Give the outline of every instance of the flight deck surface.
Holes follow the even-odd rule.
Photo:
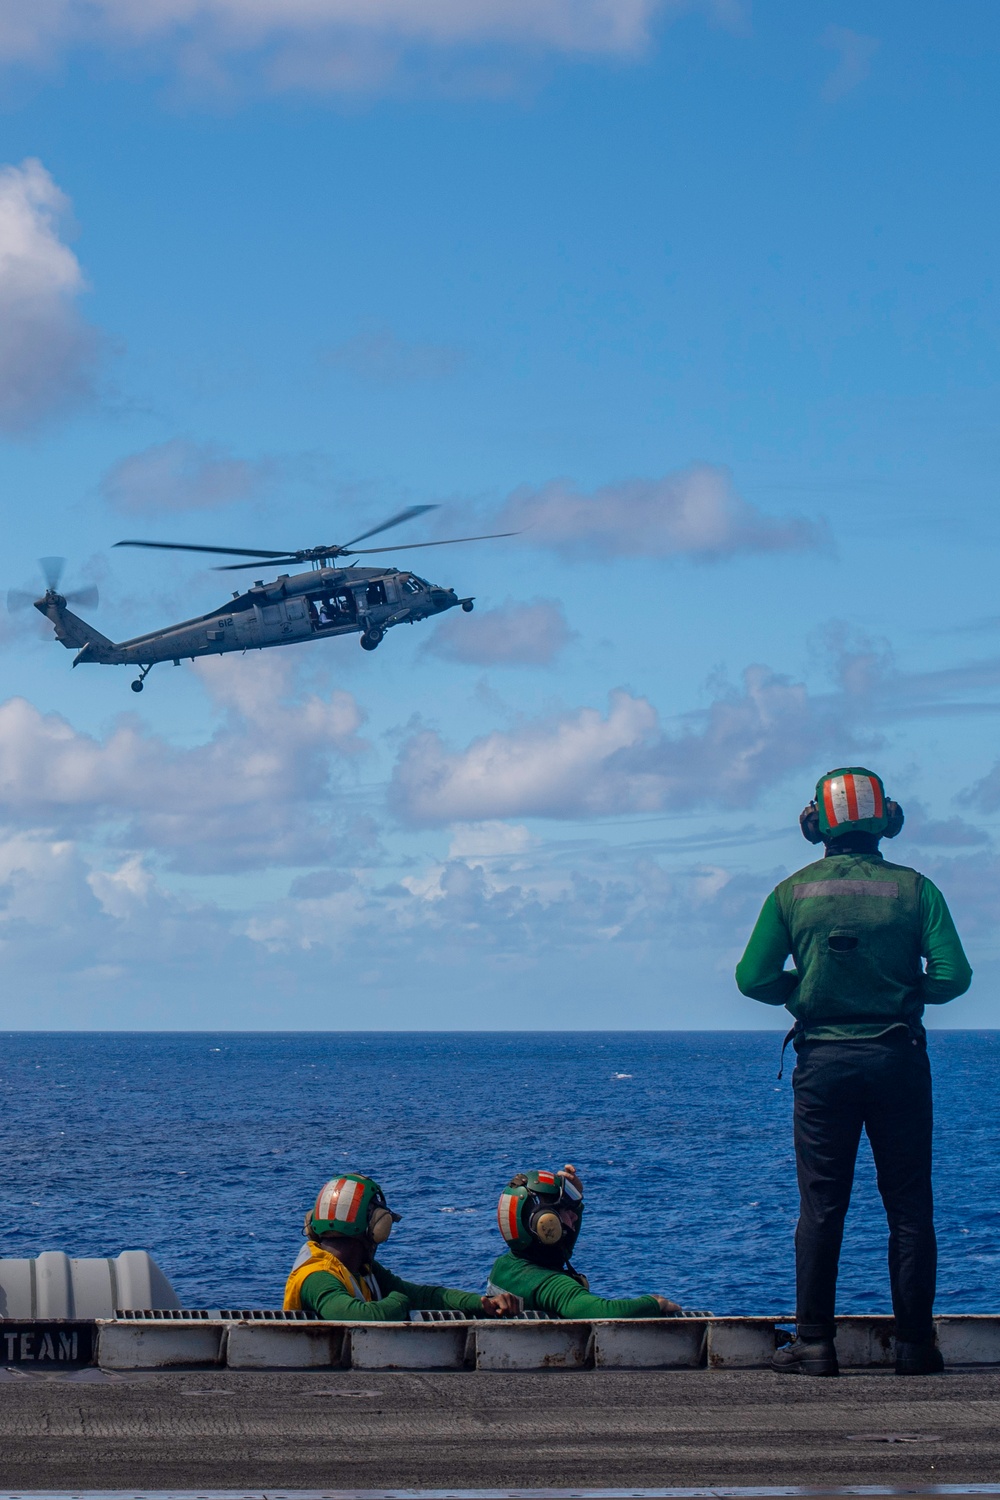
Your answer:
[[[245,1372],[217,1368],[179,1372],[108,1372],[91,1367],[55,1373],[0,1372],[0,1490],[7,1492],[105,1490],[313,1491],[510,1488],[575,1490],[747,1486],[837,1487],[863,1484],[925,1490],[934,1485],[995,1484],[1000,1476],[1000,1370],[979,1369],[905,1380],[888,1371],[847,1373],[835,1381],[783,1376],[764,1371],[365,1372],[352,1370]]]

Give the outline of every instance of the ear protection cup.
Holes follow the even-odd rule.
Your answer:
[[[822,842],[822,836],[820,831],[818,807],[817,802],[813,799],[803,810],[799,817],[800,828],[803,835],[811,844],[818,844]]]
[[[542,1244],[550,1247],[559,1243],[563,1236],[563,1226],[558,1214],[550,1209],[543,1209],[532,1214],[529,1221],[531,1230]]]
[[[893,838],[899,834],[904,824],[904,816],[903,811],[899,804],[893,800],[887,799],[885,805],[885,810],[888,821],[882,837]]]
[[[368,1232],[373,1243],[377,1245],[382,1244],[389,1238],[394,1222],[392,1213],[385,1207],[376,1206],[372,1209],[369,1220]]]

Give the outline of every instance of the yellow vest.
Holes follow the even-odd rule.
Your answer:
[[[309,1257],[294,1266],[286,1282],[283,1306],[285,1310],[302,1310],[301,1289],[307,1277],[318,1271],[325,1271],[334,1276],[351,1296],[364,1301],[381,1300],[381,1292],[375,1277],[370,1273],[357,1279],[333,1253],[310,1241],[307,1247],[309,1251]]]

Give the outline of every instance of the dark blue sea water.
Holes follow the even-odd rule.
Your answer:
[[[375,1174],[403,1217],[382,1257],[401,1275],[481,1290],[501,1244],[493,1215],[500,1189],[515,1169],[576,1162],[585,1182],[587,1211],[575,1262],[601,1294],[620,1295],[655,1290],[718,1313],[784,1312],[794,1306],[792,1236],[796,1213],[789,1077],[775,1081],[779,1038],[772,1033],[158,1034],[11,1034],[0,1045],[1,1256],[22,1256],[59,1248],[76,1255],[112,1255],[124,1248],[150,1248],[189,1306],[280,1306],[285,1275],[301,1243],[301,1219],[323,1180],[346,1168]],[[941,1261],[939,1311],[996,1311],[1000,1308],[1000,1135],[996,1104],[1000,1033],[949,1032],[930,1036],[937,1105],[937,1198]],[[845,1313],[888,1309],[884,1222],[864,1144],[843,1258],[840,1304]]]

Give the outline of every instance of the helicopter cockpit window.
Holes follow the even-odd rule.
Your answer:
[[[414,576],[408,576],[402,582],[402,586],[405,591],[412,594],[417,594],[421,592],[421,584]]]
[[[384,582],[381,580],[375,580],[368,585],[367,592],[367,602],[369,606],[373,606],[387,603],[387,596]]]

